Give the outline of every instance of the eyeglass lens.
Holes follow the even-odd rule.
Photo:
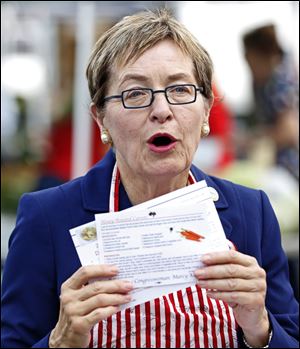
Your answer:
[[[139,107],[148,106],[152,103],[153,99],[153,95],[156,93],[164,93],[169,103],[174,104],[184,104],[192,102],[195,100],[196,93],[196,89],[194,85],[176,85],[168,87],[164,90],[160,90],[154,91],[150,89],[142,88],[144,89],[133,89],[125,91],[122,93],[124,105],[127,107]]]

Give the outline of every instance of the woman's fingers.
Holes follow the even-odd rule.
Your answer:
[[[86,347],[89,341],[91,328],[98,322],[116,313],[119,309],[119,305],[127,303],[131,300],[131,296],[127,294],[133,288],[132,284],[123,280],[108,280],[119,273],[117,267],[109,265],[91,265],[79,268],[69,279],[63,283],[61,287],[59,320],[55,328],[51,333],[50,341],[54,347]]]
[[[112,293],[110,294],[118,293],[122,293],[120,294],[126,293],[132,290],[133,289],[133,285],[129,282],[122,280],[105,280],[101,281],[94,281],[83,287],[79,290],[77,291],[78,299],[80,300],[84,300],[94,296],[98,294],[105,293]]]
[[[95,278],[95,273],[99,273],[99,268],[93,268],[96,266],[88,266],[74,273],[72,277],[65,282],[62,288],[61,299],[61,305],[67,317],[73,317],[84,316],[98,309],[110,306],[116,306],[127,303],[131,300],[131,296],[126,294],[133,289],[133,285],[127,281],[121,280],[109,280],[93,281],[86,285],[82,286],[78,289],[73,289],[86,280],[84,279],[92,274]],[[100,271],[102,275],[112,272],[109,266],[101,265]],[[82,281],[80,282],[74,281],[76,277]]]
[[[83,317],[81,317],[83,324],[84,322],[87,329],[88,329],[92,327],[100,321],[107,318],[116,313],[119,311],[119,307],[117,306],[109,306],[102,308],[98,308]]]
[[[206,254],[202,256],[201,260],[205,265],[222,264],[236,264],[241,265],[247,267],[254,265],[257,265],[257,262],[255,258],[251,256],[243,254],[237,251],[233,250],[229,250],[227,251],[215,252]]]
[[[67,337],[71,335],[71,339],[70,337],[71,342],[76,342],[76,336],[80,342],[81,336],[85,336],[95,324],[104,319],[114,314],[119,311],[118,306],[106,306],[108,307],[94,309],[93,311],[88,314],[84,316],[78,316],[76,315],[68,318],[67,327],[68,330],[66,335]],[[77,347],[75,346],[69,346],[72,347]]]
[[[80,268],[68,279],[62,284],[62,289],[66,288],[69,289],[79,289],[89,281],[95,279],[103,277],[112,277],[118,274],[118,268],[115,266],[110,265],[106,265],[102,264],[104,265],[93,265],[85,266]]]
[[[265,298],[264,293],[260,292],[224,292],[209,290],[211,291],[207,291],[207,295],[208,297],[216,299],[221,300],[230,304],[236,304],[234,305],[244,306],[249,311],[253,311],[258,309],[264,307],[265,302]]]
[[[228,292],[236,291],[251,292],[255,292],[264,291],[266,287],[266,282],[262,279],[254,279],[250,281],[238,278],[228,278],[226,279],[210,279],[202,280],[200,279],[198,283],[201,288],[220,291],[230,291]]]
[[[67,304],[64,309],[67,316],[84,316],[89,314],[97,309],[105,308],[111,306],[118,306],[130,302],[132,298],[129,294],[112,294],[102,293],[89,298],[84,301],[79,301]]]
[[[241,253],[233,250],[229,250],[231,251],[226,251],[211,253],[202,256],[202,260],[205,266],[195,271],[196,278],[201,279],[231,279],[238,278],[247,280],[256,279],[265,279],[265,272],[258,264],[255,258]]]
[[[230,304],[248,307],[255,309],[264,306],[266,287],[266,273],[258,264],[255,258],[243,254],[233,250],[227,251],[212,253],[203,256],[202,260],[206,264],[203,268],[196,270],[194,274],[198,281],[199,286],[207,290],[207,295],[212,298],[222,300]]]
[[[228,278],[232,279],[233,278],[250,279],[254,279],[264,277],[265,273],[259,266],[247,267],[236,264],[220,264],[218,265],[212,265],[196,270],[194,273],[197,279],[217,279]]]

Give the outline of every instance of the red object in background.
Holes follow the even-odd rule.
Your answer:
[[[45,160],[42,165],[42,175],[52,176],[62,181],[68,181],[71,177],[72,145],[72,117],[68,117],[53,124],[53,126],[49,138],[49,150],[45,156]],[[102,144],[100,137],[100,131],[95,121],[92,121],[92,161],[91,165],[93,165],[103,157],[109,148],[109,147]]]
[[[222,153],[220,157],[219,162],[217,166],[219,169],[224,167],[229,164],[233,161],[235,157],[233,137],[234,127],[234,123],[233,116],[230,110],[226,104],[222,102],[222,98],[219,94],[215,85],[213,85],[213,91],[215,98],[212,108],[210,112],[209,123],[211,131],[210,136],[218,137],[222,144]]]

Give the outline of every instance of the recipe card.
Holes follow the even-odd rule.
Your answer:
[[[185,283],[195,283],[194,271],[202,266],[200,259],[202,254],[213,251],[228,250],[227,240],[213,202],[208,193],[207,199],[197,204],[184,204],[176,206],[149,208],[132,211],[128,210],[114,213],[95,214],[96,222],[100,264],[116,264],[121,272],[115,278],[131,281],[135,288]]]

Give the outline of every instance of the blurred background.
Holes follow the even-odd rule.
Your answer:
[[[2,268],[7,254],[9,236],[14,226],[18,201],[22,193],[50,187],[84,174],[90,166],[100,160],[107,150],[100,142],[100,135],[88,112],[89,100],[85,71],[90,50],[99,36],[122,17],[141,10],[168,7],[180,21],[184,23],[211,55],[215,67],[214,86],[215,102],[210,115],[211,135],[202,141],[193,162],[207,172],[251,187],[263,189],[268,195],[281,225],[283,245],[289,259],[292,283],[297,297],[299,297],[299,72],[299,1],[293,1],[139,1],[1,1],[1,233],[1,262]]]

